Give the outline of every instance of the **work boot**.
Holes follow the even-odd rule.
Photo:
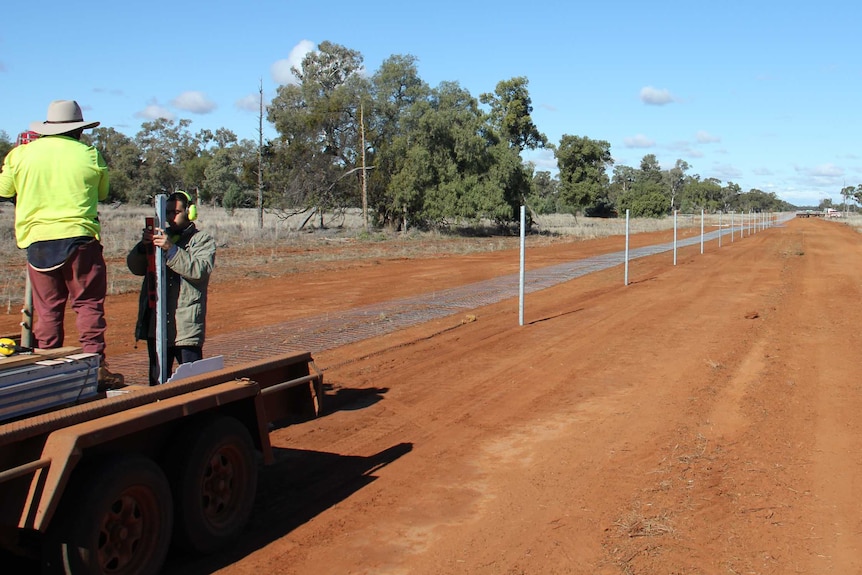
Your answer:
[[[123,374],[114,373],[108,370],[106,364],[102,363],[98,369],[97,392],[102,393],[111,390],[117,390],[125,387],[124,378]]]

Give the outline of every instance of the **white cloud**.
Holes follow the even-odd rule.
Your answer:
[[[557,161],[553,151],[543,148],[535,150],[525,150],[524,154],[525,160],[533,163],[537,171],[549,171],[555,174],[558,170]]]
[[[843,176],[845,170],[833,164],[829,163],[813,167],[814,168],[797,168],[797,170],[810,176],[817,177],[838,177]]]
[[[235,107],[241,110],[259,113],[260,111],[260,94],[249,94],[235,101]],[[267,106],[265,102],[263,106]]]
[[[279,60],[272,64],[271,69],[271,75],[274,81],[280,85],[293,84],[297,84],[298,80],[292,71],[292,67],[301,70],[302,61],[307,54],[313,51],[315,47],[314,43],[309,40],[301,40],[297,45],[292,48],[287,58]]]
[[[182,93],[171,101],[171,105],[178,109],[198,114],[207,114],[216,109],[217,105],[207,98],[205,94],[199,91],[187,91]]]
[[[742,171],[728,164],[714,164],[712,171],[713,176],[725,182],[741,179],[743,175]]]
[[[641,101],[648,105],[655,105],[660,106],[677,101],[667,89],[659,89],[649,86],[648,86],[641,89],[640,96]]]
[[[691,143],[687,141],[676,141],[667,146],[667,149],[681,156],[692,158],[701,158],[705,155],[698,149],[693,147]]]
[[[764,191],[774,191],[783,200],[788,202],[796,206],[818,206],[823,199],[831,199],[839,204],[841,200],[837,194],[828,194],[824,192],[813,189],[809,186],[803,184],[799,187],[793,184],[788,184],[776,185],[771,183],[759,188]]]
[[[651,139],[644,135],[639,134],[632,137],[624,138],[624,146],[628,148],[647,148],[655,146],[655,141]]]
[[[714,136],[705,131],[702,130],[697,132],[696,137],[697,142],[702,144],[709,143],[716,143],[721,141],[721,137]]]
[[[147,120],[154,120],[160,118],[162,118],[173,121],[176,117],[172,112],[160,105],[155,101],[153,101],[142,110],[135,113],[133,116]]]
[[[794,170],[799,176],[795,179],[797,183],[797,187],[801,189],[808,189],[831,190],[837,193],[843,186],[845,179],[845,170],[831,163],[828,163],[817,166],[809,167],[794,165]]]
[[[781,198],[788,202],[795,205],[817,205],[820,201],[815,199],[811,190],[788,189],[786,188],[782,190]],[[775,187],[774,185],[765,186],[769,188]]]

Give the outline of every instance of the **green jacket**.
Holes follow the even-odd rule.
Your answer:
[[[197,229],[193,223],[175,241],[176,251],[167,257],[166,263],[167,289],[167,341],[169,346],[202,346],[205,339],[208,282],[215,263],[216,244],[212,236]],[[147,267],[147,257],[144,245],[140,241],[127,256],[127,266],[132,273],[144,277],[140,295],[138,319],[135,331],[136,339],[155,338],[155,310],[149,307]]]

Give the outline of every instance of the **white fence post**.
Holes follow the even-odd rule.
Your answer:
[[[628,284],[629,255],[629,231],[630,211],[628,208],[626,211],[626,222],[625,245],[625,264],[624,285],[627,286]]]
[[[524,295],[525,273],[525,206],[520,206],[520,268],[519,291],[519,325],[524,326]]]

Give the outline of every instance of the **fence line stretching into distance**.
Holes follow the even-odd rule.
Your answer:
[[[271,358],[275,355],[295,351],[309,351],[313,354],[393,332],[426,322],[519,296],[519,273],[514,273],[466,285],[359,307],[211,337],[206,340],[205,357],[223,355],[225,367]],[[624,263],[626,252],[619,251],[526,271],[524,293],[533,293],[594,272],[605,270]],[[657,244],[629,250],[628,257],[634,259],[656,255],[684,247],[734,234],[739,238],[744,229],[748,235],[756,232],[754,226],[736,224],[732,227],[722,228],[680,241]],[[145,349],[110,358],[111,369],[124,374],[129,383],[145,384],[147,380],[147,353]],[[776,224],[784,223],[793,216],[778,216]]]

